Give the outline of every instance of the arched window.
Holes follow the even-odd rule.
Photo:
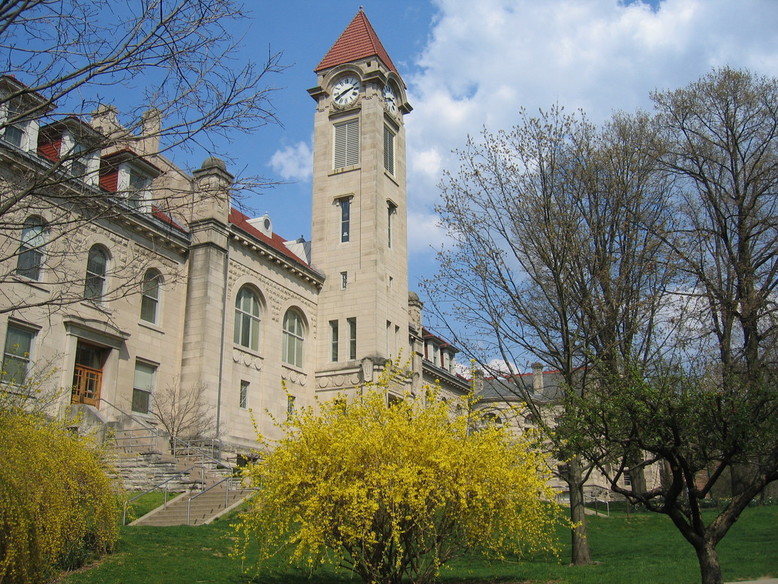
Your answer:
[[[283,339],[282,360],[291,365],[298,367],[302,367],[303,361],[304,330],[303,318],[293,310],[288,310],[284,318],[283,325]]]
[[[85,299],[97,301],[101,299],[105,291],[105,286],[108,261],[108,256],[105,250],[99,245],[94,245],[90,250],[88,255],[84,294]]]
[[[236,299],[235,312],[234,339],[235,343],[255,351],[259,351],[260,306],[258,296],[248,286],[243,286],[239,291]]]
[[[148,269],[145,274],[142,285],[141,296],[141,312],[140,316],[142,320],[151,323],[157,323],[158,319],[158,311],[160,295],[161,273],[155,269]]]
[[[46,242],[47,231],[45,222],[41,217],[35,216],[30,216],[25,221],[22,228],[20,244],[18,252],[16,274],[29,278],[33,280],[39,280],[44,257],[43,248]]]

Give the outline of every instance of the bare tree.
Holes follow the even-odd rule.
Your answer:
[[[189,217],[193,191],[191,178],[174,166],[164,155],[172,151],[199,150],[224,157],[217,149],[217,138],[236,132],[251,132],[276,121],[270,101],[269,76],[281,71],[280,54],[268,52],[263,63],[246,62],[237,56],[238,41],[231,32],[247,17],[240,4],[231,0],[136,0],[120,3],[103,0],[14,0],[0,4],[0,58],[7,74],[0,79],[0,287],[0,311],[6,312],[40,304],[54,308],[84,299],[83,270],[72,271],[70,258],[86,254],[73,234],[82,228],[120,219],[147,229],[149,221],[157,224],[160,237],[180,238]],[[36,253],[41,255],[58,285],[45,300],[6,293],[17,277],[34,275]],[[144,266],[142,257],[133,257],[125,264],[113,264],[111,299],[142,291]],[[139,168],[142,181],[114,184],[106,191],[103,177],[124,162]],[[243,177],[233,183],[233,193],[269,184],[260,177]],[[198,197],[211,196],[201,190]],[[121,114],[112,102],[120,104]]]
[[[170,443],[171,453],[175,455],[178,449],[180,441],[191,441],[204,438],[214,430],[215,424],[215,418],[209,411],[203,398],[203,394],[206,388],[203,384],[188,388],[181,387],[178,382],[166,386],[153,394],[153,402],[150,411],[154,418],[158,420],[170,437]]]
[[[582,116],[566,115],[558,107],[534,119],[523,114],[521,123],[508,132],[484,133],[479,143],[471,140],[460,154],[459,174],[446,176],[442,188],[441,218],[456,244],[440,253],[441,273],[425,284],[439,315],[454,314],[463,327],[449,331],[457,343],[488,369],[488,359],[496,353],[509,364],[537,358],[560,372],[566,393],[585,397],[591,382],[592,363],[623,352],[646,354],[657,306],[656,287],[669,279],[666,262],[659,261],[660,246],[643,225],[661,221],[666,185],[655,180],[650,172],[654,161],[636,151],[635,144],[650,131],[646,117],[619,117],[600,132]],[[557,459],[570,461],[562,476],[569,486],[573,534],[572,563],[583,564],[592,561],[585,533],[583,487],[595,461],[587,460],[568,450],[556,428],[546,427],[547,435],[555,442]],[[542,424],[545,418],[519,377],[502,376],[533,411],[533,418]]]

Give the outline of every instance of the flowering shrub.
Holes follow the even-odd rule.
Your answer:
[[[0,410],[0,547],[0,583],[33,583],[45,581],[57,569],[78,567],[89,556],[111,551],[117,536],[117,506],[110,480],[105,473],[99,456],[88,440],[71,432],[60,423],[48,419],[41,415],[16,409]]]
[[[388,372],[380,382],[364,388],[362,395],[351,402],[340,400],[321,404],[319,411],[302,410],[286,423],[287,437],[274,446],[262,460],[248,469],[247,475],[258,489],[239,527],[243,544],[237,552],[244,560],[258,552],[260,570],[263,561],[277,554],[287,554],[291,561],[311,568],[326,561],[352,570],[366,583],[399,583],[405,575],[415,582],[432,582],[442,564],[468,551],[480,551],[493,556],[554,548],[552,529],[559,516],[546,480],[544,456],[529,443],[530,437],[516,438],[473,411],[468,399],[458,406],[439,399],[436,388],[421,392],[425,395],[387,406]]]

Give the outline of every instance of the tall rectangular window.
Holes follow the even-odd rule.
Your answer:
[[[46,243],[47,235],[46,225],[43,219],[37,216],[30,216],[25,221],[22,227],[21,239],[17,257],[17,263],[16,274],[35,280],[40,279],[43,262],[43,249]]]
[[[349,318],[347,320],[349,328],[349,359],[354,361],[357,357],[357,323],[356,318]]]
[[[359,119],[353,119],[341,123],[335,124],[334,164],[334,168],[338,169],[359,164]]]
[[[139,173],[133,169],[130,169],[128,189],[126,195],[126,199],[129,206],[135,210],[144,211],[150,196],[150,191],[151,179],[148,177]]]
[[[250,382],[245,380],[240,380],[239,397],[239,407],[242,409],[247,409],[248,405],[248,393]]]
[[[2,382],[20,385],[24,383],[29,371],[31,346],[35,335],[33,330],[10,324],[9,323],[6,334],[2,366],[2,374],[0,378]]]
[[[87,153],[87,148],[83,144],[75,143],[70,153],[72,159],[70,162],[70,171],[71,175],[77,178],[84,179],[87,173],[87,160],[85,156]]]
[[[295,405],[296,397],[291,395],[287,395],[287,420],[293,417],[295,410]]]
[[[387,202],[387,241],[389,249],[393,246],[393,235],[394,219],[393,219],[397,212],[397,206],[391,202]]]
[[[151,396],[154,386],[154,381],[156,370],[156,366],[138,361],[136,361],[135,368],[134,382],[132,400],[132,411],[139,413],[148,413],[150,409]]]
[[[21,149],[24,136],[24,130],[26,123],[17,118],[21,112],[19,104],[6,104],[6,125],[2,132],[2,138],[7,142]],[[14,120],[10,122],[7,120]]]
[[[340,273],[341,279],[341,289],[345,290],[348,286],[348,271],[344,271]]]
[[[384,126],[384,167],[390,174],[394,174],[395,170],[395,157],[394,150],[396,133],[387,126]]]
[[[343,198],[338,200],[341,213],[340,222],[340,242],[348,242],[350,239],[350,216],[351,198]]]
[[[338,355],[339,349],[338,344],[339,340],[338,321],[334,320],[330,321],[331,341],[331,362],[338,362]]]

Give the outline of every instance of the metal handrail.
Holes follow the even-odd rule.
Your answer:
[[[158,488],[175,479],[180,477],[169,477],[169,478],[139,494],[125,501],[123,507],[122,525],[126,525],[126,515],[129,504],[142,496],[154,491],[159,490]],[[182,474],[186,473],[195,468],[197,468],[197,464],[179,472]],[[167,495],[169,491],[165,488],[163,489],[165,493],[165,497],[163,505],[165,508],[167,505]]]
[[[190,525],[190,520],[191,502],[201,496],[225,482],[227,483],[225,491],[225,510],[229,501],[230,486],[232,482],[236,477],[232,476],[228,476],[210,486],[199,493],[189,498],[187,502],[187,521],[186,525]]]

